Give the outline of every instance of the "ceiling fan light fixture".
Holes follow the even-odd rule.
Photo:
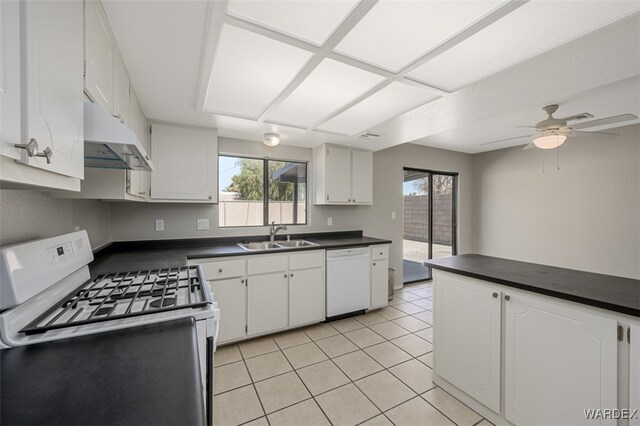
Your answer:
[[[564,143],[567,138],[567,136],[559,134],[552,134],[548,135],[544,135],[537,137],[533,140],[534,145],[538,148],[543,149],[552,149],[556,148],[560,146]]]
[[[263,136],[263,142],[266,146],[273,147],[279,145],[280,141],[280,136],[276,133],[265,133]]]

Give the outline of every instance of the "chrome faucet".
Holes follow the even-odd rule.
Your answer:
[[[272,222],[270,226],[270,241],[273,242],[275,238],[276,233],[280,230],[285,230],[288,228],[284,225],[281,225],[275,226],[275,222]]]

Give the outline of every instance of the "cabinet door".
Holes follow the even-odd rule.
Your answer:
[[[635,324],[630,326],[630,328],[627,332],[630,345],[630,384],[629,393],[630,397],[629,404],[630,409],[640,409],[640,325]],[[630,420],[630,426],[640,426],[640,413],[638,413],[636,417]]]
[[[210,281],[210,285],[214,299],[218,304],[221,313],[220,318],[220,325],[218,339],[220,343],[241,338],[245,335],[247,298],[245,280],[244,278],[235,278],[231,279],[216,281]]]
[[[83,1],[54,2],[50,1],[24,1],[25,13],[25,34],[27,102],[26,115],[26,132],[23,136],[24,143],[33,137],[38,143],[40,152],[49,147],[53,153],[52,161],[49,165],[45,158],[26,157],[26,151],[22,155],[22,163],[71,177],[83,178],[84,166],[83,101]]]
[[[115,58],[114,65],[114,104],[113,115],[117,118],[124,124],[135,132],[136,128],[130,121],[130,82],[128,74],[120,53],[116,47],[114,47],[114,54]]]
[[[448,381],[497,413],[500,413],[500,392],[501,308],[500,295],[498,291],[480,281],[444,273],[434,273],[435,353],[435,372]]]
[[[371,308],[380,308],[388,305],[388,260],[386,259],[372,260],[371,287]]]
[[[326,168],[325,172],[326,198],[328,203],[348,203],[351,198],[351,150],[342,148],[330,147],[326,147]]]
[[[114,113],[114,41],[106,14],[100,1],[85,1],[85,53],[86,73],[84,86],[87,93],[94,102],[106,108],[110,113]]]
[[[247,320],[248,334],[253,335],[286,328],[288,324],[288,275],[284,272],[251,276],[248,280],[248,288],[247,307],[248,311]]]
[[[369,151],[365,151],[353,150],[352,155],[352,202],[360,204],[371,204],[373,195],[373,153]]]
[[[325,303],[324,290],[325,286],[323,268],[312,268],[314,269],[299,270],[291,272],[289,278],[289,327],[315,322],[319,322],[324,320],[324,307]]]
[[[176,126],[153,124],[151,138],[152,138],[151,149],[154,167],[151,177],[151,198],[169,200],[200,200],[208,202],[217,202],[217,132],[213,129],[207,130]]]
[[[0,154],[16,159],[20,158],[21,154],[19,149],[15,149],[14,144],[22,142],[21,133],[21,119],[20,115],[21,101],[20,93],[21,89],[20,68],[20,10],[20,4],[18,0],[2,0],[0,4]]]
[[[604,409],[617,407],[617,358],[616,321],[579,310],[568,306],[518,294],[511,294],[505,304],[505,417],[514,424],[530,425],[551,424],[563,425],[576,424],[585,424],[585,409]],[[615,420],[590,421],[594,424],[616,424]]]

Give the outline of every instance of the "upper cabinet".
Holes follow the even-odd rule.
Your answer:
[[[69,189],[75,189],[84,172],[83,105],[83,3],[79,1],[57,2],[25,2],[21,3],[10,1],[0,5],[2,23],[0,27],[2,51],[2,85],[7,84],[9,91],[2,90],[2,155],[19,162],[4,159],[0,179],[22,184]],[[17,88],[27,95],[20,99]],[[21,143],[22,148],[14,146]]]
[[[104,107],[110,112],[114,113],[114,85],[115,57],[114,40],[106,14],[100,1],[85,1],[85,91],[92,101]]]
[[[114,90],[113,115],[129,128],[136,132],[135,127],[131,125],[130,118],[130,83],[128,74],[125,65],[117,48],[114,48],[115,56],[113,65],[114,67]]]
[[[354,150],[330,145],[324,145],[314,150],[315,190],[315,205],[372,205],[373,154],[371,151]]]
[[[184,201],[217,203],[217,131],[213,129],[194,128],[154,123],[151,129],[151,150],[154,163],[154,170],[151,174],[151,200],[156,201]]]

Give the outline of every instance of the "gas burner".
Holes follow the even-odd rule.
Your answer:
[[[159,308],[161,303],[162,303],[162,307],[167,307],[175,305],[176,301],[176,298],[172,297],[166,297],[163,299],[157,299],[150,302],[150,307],[157,308]]]

